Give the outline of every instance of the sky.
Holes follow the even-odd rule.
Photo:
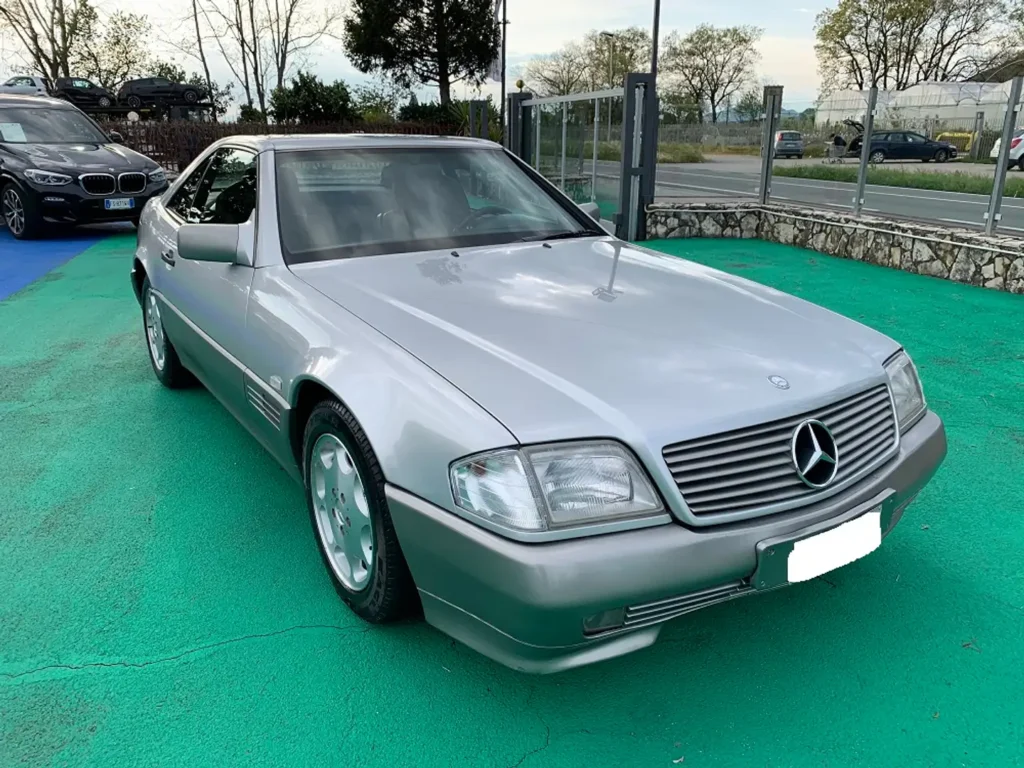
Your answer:
[[[703,22],[721,27],[740,23],[758,26],[765,30],[759,46],[761,60],[756,73],[761,82],[784,85],[783,106],[799,110],[813,105],[817,95],[819,80],[814,52],[813,22],[816,14],[827,6],[823,0],[795,0],[805,5],[770,4],[751,0],[720,0],[710,3],[699,0],[662,0],[661,38],[674,29],[684,34]],[[636,25],[651,28],[654,0],[508,0],[507,78],[510,91],[524,63],[534,56],[550,53],[592,29],[613,29]],[[148,15],[158,36],[173,37],[177,28],[176,21],[187,14],[186,0],[163,0],[159,5],[149,0],[99,0],[100,11],[124,10]],[[310,52],[308,67],[326,82],[341,78],[353,86],[369,79],[350,64],[339,41],[326,39]],[[0,75],[12,70],[11,41],[0,42]],[[212,60],[213,78],[222,82],[232,79],[224,61]],[[193,62],[174,55],[171,47],[163,45],[162,58],[175,58],[188,69],[197,68]],[[459,97],[475,97],[474,91],[459,84],[453,91]],[[491,80],[482,91],[498,97],[500,84]],[[419,97],[431,98],[437,90],[420,89]]]

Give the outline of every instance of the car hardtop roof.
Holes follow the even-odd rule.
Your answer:
[[[55,108],[71,110],[77,110],[73,105],[66,101],[45,96],[26,94],[18,94],[0,93],[0,107],[39,108]]]
[[[382,148],[481,148],[499,149],[500,145],[486,140],[463,137],[404,134],[274,134],[263,136],[236,136],[223,139],[223,143],[243,143],[261,150],[284,151],[329,149]]]

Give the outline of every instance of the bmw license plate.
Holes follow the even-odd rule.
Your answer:
[[[134,209],[134,198],[120,198],[118,199],[106,199],[104,202],[104,206],[106,210],[130,210]]]

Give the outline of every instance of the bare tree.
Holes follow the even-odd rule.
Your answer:
[[[79,38],[79,43],[71,53],[71,68],[78,74],[88,76],[110,90],[116,91],[126,80],[143,75],[150,62],[148,38],[152,27],[146,16],[118,11],[91,27],[89,34]]]
[[[340,9],[334,5],[319,7],[316,0],[192,0],[194,7],[193,17],[199,51],[202,39],[213,39],[236,79],[240,83],[248,105],[266,113],[271,90],[285,86],[286,81],[303,62],[304,54],[326,36],[334,36],[342,17]],[[204,25],[209,31],[209,35],[202,34]]]
[[[593,86],[593,71],[588,65],[587,51],[579,43],[570,43],[554,54],[535,58],[527,62],[521,75],[528,88],[537,94],[543,96],[562,95],[586,91]]]
[[[823,83],[823,92],[850,87],[862,90],[874,86],[886,89],[901,90],[920,82],[963,79],[992,59],[989,48],[1001,28],[1000,20],[1005,16],[1005,4],[991,0],[840,0],[837,6],[819,14],[816,21],[816,50]]]
[[[318,10],[311,8],[312,0],[263,0],[267,34],[264,41],[269,51],[275,87],[284,87],[285,80],[293,74],[293,68],[299,66],[304,53],[326,36],[333,36],[343,18],[339,7],[328,5]]]
[[[717,122],[721,107],[753,79],[755,65],[760,58],[755,46],[762,33],[760,29],[748,26],[718,28],[707,25],[701,25],[683,37],[670,35],[665,44],[664,71],[682,82],[699,103],[705,100],[710,110],[712,122]]]
[[[34,70],[51,78],[71,76],[71,60],[76,47],[86,38],[92,34],[97,20],[97,14],[89,0],[0,0],[0,24],[10,29]]]

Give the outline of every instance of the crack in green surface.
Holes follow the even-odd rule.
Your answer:
[[[618,660],[545,678],[523,676],[496,665],[419,622],[365,631],[333,591],[314,545],[302,491],[203,389],[171,393],[156,384],[146,358],[140,314],[127,279],[133,238],[110,238],[61,268],[60,275],[0,302],[0,670],[0,765],[266,766],[297,765],[607,768],[669,765],[685,753],[685,766],[804,768],[846,766],[1015,765],[1024,739],[1024,577],[1018,563],[1024,534],[1024,298],[752,241],[668,241],[654,247],[753,279],[857,318],[905,343],[921,372],[929,402],[947,422],[950,450],[947,461],[878,552],[821,580],[691,614],[666,626],[657,646]],[[146,673],[78,674],[116,666]],[[714,332],[670,327],[653,332]]]
[[[9,680],[18,680],[52,671],[77,671],[101,668],[141,669],[154,665],[177,661],[192,655],[238,643],[277,637],[294,632],[308,630],[333,630],[346,634],[360,634],[370,631],[370,626],[299,625],[271,632],[251,634],[198,646],[172,655],[140,662],[117,661],[103,662],[88,662],[80,664],[51,664],[15,673],[0,672],[0,677]]]

